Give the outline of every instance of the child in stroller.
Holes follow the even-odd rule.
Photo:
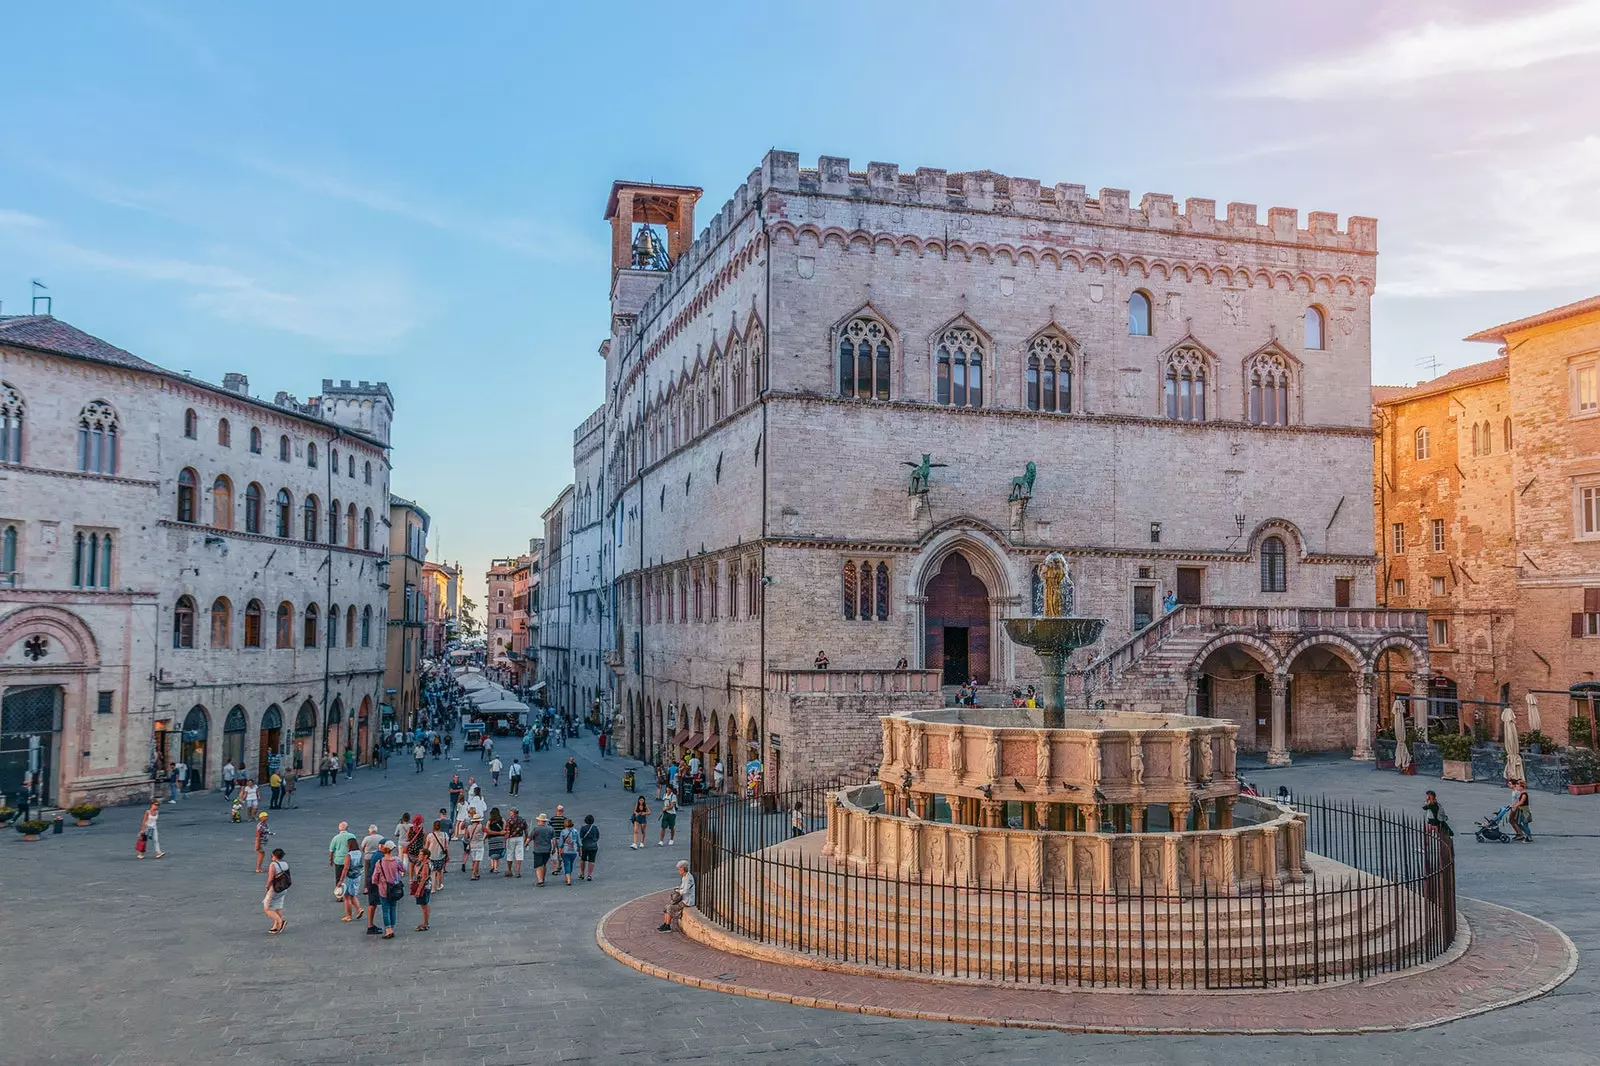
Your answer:
[[[1509,842],[1512,837],[1501,828],[1501,823],[1509,815],[1511,808],[1510,804],[1506,804],[1490,816],[1475,823],[1475,838],[1481,842]]]

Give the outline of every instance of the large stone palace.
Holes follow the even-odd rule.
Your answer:
[[[149,795],[150,779],[181,761],[189,766],[194,787],[217,787],[225,761],[261,778],[277,763],[311,771],[325,752],[354,748],[365,757],[379,734],[383,712],[392,395],[385,384],[323,381],[322,394],[303,403],[282,392],[271,402],[251,396],[245,376],[229,373],[220,387],[163,368],[50,316],[0,317],[0,791],[13,797],[30,771],[47,804],[104,803]]]
[[[1420,678],[1428,670],[1424,616],[1377,608],[1371,506],[1370,299],[1375,283],[1376,221],[1273,208],[1260,220],[1255,205],[1174,199],[1012,177],[823,159],[811,170],[792,153],[772,150],[691,244],[699,188],[615,182],[606,211],[613,228],[612,332],[606,345],[608,569],[615,583],[612,662],[623,745],[637,755],[694,748],[735,767],[759,756],[772,785],[876,766],[880,713],[940,703],[942,689],[971,679],[991,694],[1039,680],[1039,660],[1007,639],[1000,620],[1034,610],[1037,565],[1053,550],[1068,558],[1072,611],[1109,620],[1103,639],[1074,660],[1073,698],[1088,707],[1207,714],[1239,723],[1239,744],[1285,762],[1291,749],[1370,749],[1373,677],[1381,658]]]

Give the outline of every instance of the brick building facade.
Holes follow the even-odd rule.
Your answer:
[[[1089,706],[1202,710],[1241,722],[1241,743],[1287,761],[1290,748],[1369,748],[1373,667],[1384,648],[1404,648],[1409,671],[1426,670],[1419,617],[1377,609],[1372,547],[1369,301],[1374,282],[1376,222],[1313,212],[1302,230],[1296,211],[1232,204],[1218,220],[1214,202],[1149,194],[1133,207],[1127,193],[998,176],[870,164],[864,173],[826,156],[810,171],[792,153],[772,152],[690,246],[698,189],[617,182],[605,213],[613,226],[612,334],[606,346],[608,527],[615,560],[614,660],[623,746],[642,756],[692,747],[735,765],[762,758],[770,783],[852,772],[877,760],[878,715],[970,678],[1000,691],[1039,679],[1040,662],[1004,637],[1001,619],[1033,610],[1036,566],[1050,550],[1067,555],[1075,612],[1109,619],[1103,642],[1079,656],[1074,698]],[[652,269],[644,226],[665,232],[670,270]],[[811,669],[820,649],[832,669]]]

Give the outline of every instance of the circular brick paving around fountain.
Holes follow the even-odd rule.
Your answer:
[[[783,960],[783,954],[750,944],[763,958],[723,951],[684,935],[657,931],[667,892],[637,898],[610,911],[596,928],[598,945],[615,959],[648,975],[712,991],[854,1013],[945,1022],[1081,1032],[1141,1034],[1330,1035],[1420,1029],[1501,1008],[1549,993],[1574,973],[1578,957],[1574,944],[1559,929],[1532,916],[1487,902],[1462,898],[1459,911],[1469,934],[1434,964],[1361,982],[1273,990],[1166,992],[956,983],[833,969],[814,959]],[[716,935],[703,925],[698,935]]]

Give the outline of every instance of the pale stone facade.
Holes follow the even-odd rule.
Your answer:
[[[605,665],[603,655],[612,627],[606,624],[612,620],[610,570],[612,548],[607,532],[605,500],[605,408],[596,409],[575,431],[573,504],[570,526],[569,564],[570,669],[567,703],[585,721],[606,722],[614,708],[614,674]]]
[[[217,787],[225,760],[253,776],[266,773],[271,755],[309,772],[327,749],[370,752],[382,688],[386,607],[382,590],[393,398],[385,384],[323,382],[323,394],[302,404],[283,392],[272,403],[251,397],[244,376],[230,373],[221,388],[159,367],[47,316],[0,319],[0,385],[6,446],[0,453],[0,659],[5,721],[0,733],[0,791],[14,793],[35,747],[47,800],[111,802],[148,794],[151,773],[185,760],[199,787]]]
[[[618,596],[619,707],[634,753],[691,745],[737,764],[762,756],[770,782],[860,770],[876,760],[876,716],[915,698],[894,676],[897,664],[1003,689],[1039,679],[1038,659],[1008,643],[999,621],[1032,609],[1034,567],[1051,550],[1067,555],[1076,612],[1109,619],[1105,639],[1076,662],[1106,661],[1079,698],[1133,709],[1201,703],[1214,716],[1251,722],[1241,747],[1362,747],[1370,648],[1388,633],[1415,641],[1415,618],[1376,614],[1370,496],[1369,334],[1377,223],[1313,212],[1302,230],[1296,212],[1235,204],[1218,220],[1214,202],[1149,195],[1133,208],[1125,191],[1056,186],[986,172],[957,175],[871,163],[863,173],[832,157],[805,171],[792,153],[771,152],[692,246],[673,246],[699,190],[617,183],[607,213],[622,252],[641,221],[667,226],[671,271],[640,270],[625,253],[615,262],[606,419]],[[1272,609],[1271,621],[1163,615],[1168,591],[1184,602]],[[1255,732],[1256,699],[1211,678],[1275,678],[1270,728]],[[853,681],[795,682],[820,650]],[[1256,642],[1207,646],[1203,626],[1252,631]],[[908,497],[908,475],[925,454],[937,465]],[[1184,649],[1175,671],[1131,662]],[[1346,646],[1302,637],[1344,628]],[[1346,612],[1302,616],[1298,604]]]
[[[544,704],[565,716],[572,716],[577,710],[572,700],[572,559],[572,548],[575,493],[573,484],[561,489],[556,499],[543,513],[544,549],[541,558],[541,607],[539,621],[539,678]]]
[[[428,560],[423,567],[423,582],[425,601],[424,655],[430,658],[439,658],[444,655],[448,644],[454,638],[459,612],[460,580],[460,566]]]

